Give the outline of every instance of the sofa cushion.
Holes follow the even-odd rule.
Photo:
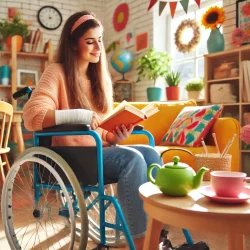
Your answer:
[[[151,132],[155,139],[155,143],[156,145],[160,145],[161,141],[162,138],[179,113],[181,112],[184,107],[189,106],[196,106],[196,102],[193,100],[189,100],[185,101],[163,102],[154,102],[158,104],[159,112],[154,115],[148,119],[140,123],[140,124],[144,126],[144,129],[150,132]],[[132,135],[126,140],[121,143],[124,144],[148,144],[148,140],[146,136],[144,135]],[[150,103],[146,102],[131,102],[129,103],[140,109],[141,109]],[[115,106],[119,105],[116,102]]]
[[[174,145],[196,147],[201,145],[201,139],[205,137],[213,124],[222,112],[223,106],[219,105],[212,105],[209,106],[186,107],[182,110],[173,123],[163,138],[162,141],[166,143],[166,145]]]

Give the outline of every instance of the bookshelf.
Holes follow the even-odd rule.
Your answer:
[[[45,45],[46,48],[49,48],[43,53],[38,53],[18,52],[15,50],[17,41],[15,36],[13,36],[12,39],[12,46],[11,51],[0,51],[0,62],[2,57],[3,59],[4,57],[10,60],[8,64],[11,68],[11,74],[10,85],[0,85],[0,89],[1,93],[3,91],[7,92],[7,96],[9,97],[10,102],[13,106],[15,112],[17,109],[17,101],[12,98],[13,93],[17,92],[16,91],[25,86],[18,86],[17,83],[17,72],[18,66],[17,68],[18,60],[19,58],[36,59],[41,61],[41,72],[43,72],[48,64],[50,64],[53,60],[53,47],[52,40],[49,40]],[[30,86],[31,88],[35,88],[35,86]]]
[[[222,113],[222,117],[229,116],[237,119],[240,123],[241,127],[245,125],[244,118],[244,113],[250,113],[250,101],[245,101],[243,97],[243,88],[244,84],[243,69],[243,61],[250,60],[250,45],[246,45],[241,47],[225,51],[205,55],[204,70],[205,96],[205,104],[207,105],[216,104],[211,101],[211,96],[217,93],[211,93],[211,85],[216,84],[223,88],[224,84],[230,85],[232,93],[236,98],[229,102],[225,102],[221,101],[220,103],[224,105],[224,108]],[[224,63],[231,63],[231,61],[235,63],[239,70],[238,75],[232,77],[229,75],[220,79],[214,79],[214,69],[218,67]],[[244,143],[240,142],[241,162],[241,170],[247,173],[250,177],[250,169],[248,169],[248,165],[250,161],[250,145],[249,150],[245,147]],[[249,72],[250,74],[250,68],[248,68]]]

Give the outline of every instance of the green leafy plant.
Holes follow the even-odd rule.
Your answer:
[[[27,25],[23,23],[19,14],[16,14],[13,19],[14,20],[8,21],[10,20],[4,20],[0,22],[0,32],[3,38],[4,39],[5,39],[9,36],[19,35],[25,38],[29,35],[28,25]]]
[[[165,79],[169,87],[172,86],[178,86],[181,80],[181,73],[177,71],[175,72],[176,71],[171,71],[169,72],[165,75]]]
[[[157,77],[164,77],[167,71],[168,73],[171,60],[171,57],[165,52],[157,51],[153,48],[152,47],[149,51],[137,60],[137,65],[138,77],[137,82],[144,80],[142,79],[154,80],[154,85],[155,87]]]
[[[204,86],[204,82],[203,78],[199,78],[201,79],[194,79],[188,82],[186,86],[185,85],[185,90],[189,92],[190,91],[200,91],[202,90]]]

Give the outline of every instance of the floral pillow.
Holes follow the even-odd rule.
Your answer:
[[[201,139],[205,137],[213,124],[222,112],[223,106],[217,105],[210,106],[197,106],[185,107],[179,114],[175,120],[170,127],[168,131],[161,140],[167,144],[177,145],[184,146],[197,147],[201,145]]]

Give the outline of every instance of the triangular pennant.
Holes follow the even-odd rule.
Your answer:
[[[180,3],[182,6],[186,14],[187,14],[188,8],[189,0],[181,0]]]
[[[195,0],[195,1],[197,4],[200,9],[200,4],[201,0]]]
[[[161,15],[164,9],[167,4],[167,2],[164,2],[160,1],[159,8],[159,17]]]
[[[177,2],[169,2],[172,19],[174,16],[177,4]]]
[[[150,0],[150,3],[148,7],[148,11],[156,4],[158,0]]]

